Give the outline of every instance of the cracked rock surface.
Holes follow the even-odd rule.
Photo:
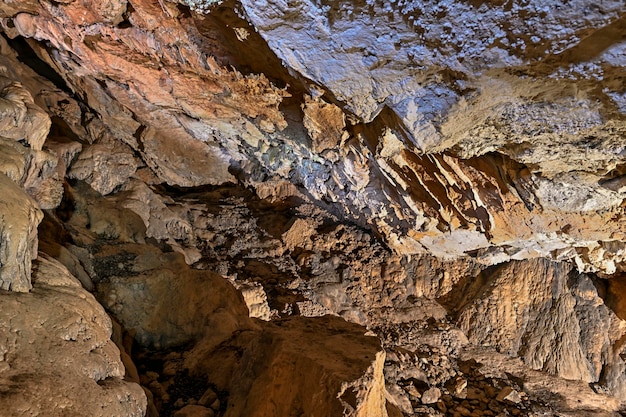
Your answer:
[[[6,0],[0,4],[0,316],[0,409],[12,415],[227,416],[313,415],[388,416],[617,415],[626,411],[626,8],[622,0],[538,1],[216,0]]]

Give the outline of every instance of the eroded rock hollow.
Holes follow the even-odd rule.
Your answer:
[[[0,408],[2,416],[264,416],[617,416],[626,414],[626,7],[623,0],[434,1],[236,0],[3,0],[0,7]]]

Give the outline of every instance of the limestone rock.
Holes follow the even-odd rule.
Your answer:
[[[422,394],[421,401],[424,404],[433,404],[440,400],[441,394],[441,392],[439,388],[434,387],[427,390]]]
[[[618,317],[603,303],[590,277],[573,270],[571,265],[554,263],[546,260],[537,260],[523,263],[516,262],[496,268],[465,288],[461,303],[466,305],[459,312],[459,325],[467,334],[470,341],[478,345],[491,346],[506,354],[518,356],[533,369],[539,369],[570,379],[595,382],[608,373],[617,379],[608,383],[613,386],[621,386],[625,374],[610,372],[612,368],[623,369],[624,363],[612,346],[626,334],[626,322]],[[477,291],[483,295],[473,299]],[[586,317],[581,322],[575,318]]]
[[[232,176],[228,171],[228,162],[217,147],[200,143],[186,133],[183,128],[158,130],[148,127],[142,134],[143,151],[146,156],[146,162],[155,172],[161,180],[171,185],[177,185],[185,187],[190,187],[207,184],[220,184],[232,180]]]
[[[317,153],[321,153],[326,150],[335,149],[341,145],[341,142],[346,140],[350,137],[346,130],[345,116],[340,108],[319,99],[307,98],[303,107],[304,114],[303,123],[313,141],[312,146],[312,150]]]
[[[2,153],[0,160],[0,170],[28,193],[39,205],[43,209],[51,209],[57,207],[60,203],[63,195],[62,176],[58,171],[58,157],[50,152],[32,149],[15,142],[0,138],[0,149]]]
[[[556,54],[575,46],[580,38],[575,34],[590,31],[605,24],[607,18],[614,22],[622,15],[619,2],[608,3],[594,13],[584,13],[582,4],[566,11],[555,8],[543,15],[540,4],[533,2],[511,9],[499,4],[477,6],[458,2],[446,4],[430,3],[417,5],[407,2],[377,4],[370,3],[365,11],[350,3],[334,8],[307,1],[295,4],[287,4],[271,1],[258,2],[244,1],[243,6],[249,19],[285,64],[304,77],[329,90],[338,100],[347,104],[348,110],[367,122],[373,120],[386,105],[394,110],[419,148],[423,150],[438,145],[441,139],[436,127],[444,120],[455,120],[455,110],[466,109],[466,102],[479,101],[485,87],[479,87],[478,97],[464,97],[477,71],[527,64],[532,56]],[[507,32],[499,29],[507,21],[507,30],[518,33],[534,34],[518,38],[514,46],[506,37]],[[452,81],[443,76],[424,82],[436,67],[449,70]],[[508,80],[503,76],[499,83],[501,98]],[[567,24],[571,31],[549,30]],[[504,39],[501,47],[491,43],[491,39]],[[528,17],[532,15],[536,26],[528,27]],[[457,77],[459,73],[467,74],[469,78]],[[419,28],[430,28],[423,32]]]
[[[117,187],[124,183],[137,170],[137,164],[130,149],[125,152],[121,144],[116,146],[101,144],[94,144],[85,147],[72,164],[68,176],[70,178],[84,180],[95,190],[104,195],[110,194]]]
[[[267,296],[262,286],[257,283],[242,283],[240,284],[236,283],[235,285],[241,292],[249,311],[249,316],[267,321],[271,319],[271,311],[267,300]]]
[[[20,12],[25,11],[33,13],[37,12],[39,8],[39,3],[35,0],[28,0],[24,1],[18,0],[7,0],[3,6],[0,10],[0,15],[3,17],[11,17]]]
[[[150,417],[159,407],[182,408],[200,399],[169,398],[167,390],[181,378],[182,357],[199,378],[216,377],[216,410],[230,415],[311,414],[385,415],[381,365],[385,360],[356,327],[350,328],[339,317],[298,318],[331,314],[363,325],[378,336],[389,353],[385,367],[390,413],[420,414],[526,414],[545,403],[554,404],[553,414],[618,412],[626,395],[621,275],[626,271],[624,16],[623,0],[488,2],[214,0],[14,1],[0,2],[0,173],[0,191],[11,191],[1,229],[2,268],[10,268],[17,252],[17,274],[0,271],[1,286],[26,291],[38,212],[28,193],[43,209],[55,209],[63,195],[62,182],[69,178],[62,206],[48,215],[60,224],[44,249],[66,264],[146,347],[167,349],[185,345],[186,355],[167,359],[157,375],[140,374],[151,393]],[[497,401],[497,393],[504,385],[517,392],[521,401]],[[215,271],[243,287],[244,297],[223,278],[207,271]],[[267,323],[249,318],[249,314],[265,318],[292,317]],[[306,402],[309,393],[319,394],[322,406]],[[290,381],[268,392],[269,381]],[[343,347],[339,353],[321,335]],[[345,356],[366,351],[368,359]],[[55,285],[75,286],[57,278]]]
[[[111,415],[139,417],[145,415],[146,405],[145,395],[139,386],[123,381],[123,368],[118,351],[111,340],[111,321],[103,309],[90,294],[82,289],[79,282],[61,265],[50,258],[43,257],[36,261],[33,277],[34,287],[30,293],[22,294],[3,291],[0,295],[0,327],[4,336],[0,344],[2,355],[0,379],[0,405],[5,416],[22,416],[25,410],[34,415],[44,414],[54,416],[71,414],[101,416]]]
[[[57,93],[40,95],[48,109],[85,142],[96,143],[104,132],[131,147],[162,183],[186,187],[241,181],[267,194],[270,182],[282,185],[292,196],[305,195],[319,204],[331,204],[335,212],[361,226],[372,228],[396,251],[410,256],[427,252],[444,257],[478,256],[485,264],[536,257],[575,258],[592,242],[604,243],[622,239],[623,192],[602,186],[619,182],[624,163],[621,76],[621,29],[623,12],[619,0],[596,5],[583,0],[565,9],[556,1],[545,5],[534,2],[509,8],[502,4],[448,4],[370,3],[364,8],[348,2],[336,7],[308,1],[290,4],[272,1],[242,3],[240,9],[231,2],[196,1],[173,5],[163,1],[108,2],[106,6],[88,2],[65,2],[56,8],[45,1],[35,14],[27,1],[18,17],[16,2],[3,4],[5,16],[16,16],[4,25],[12,34],[18,26],[38,57],[58,73],[63,82],[86,99],[84,112],[69,99],[51,100]],[[622,258],[612,253],[613,265],[589,264],[590,270],[608,272],[619,269]],[[102,29],[97,36],[89,31],[94,24]],[[204,15],[183,11],[185,4]],[[53,49],[43,48],[36,42],[49,42]],[[619,226],[606,226],[616,218]]]
[[[247,310],[241,296],[227,280],[208,271],[191,270],[178,253],[163,254],[156,248],[130,244],[122,247],[112,247],[100,254],[96,262],[102,265],[96,271],[100,277],[107,276],[106,280],[97,284],[98,297],[103,304],[124,327],[135,332],[135,338],[141,345],[161,349],[167,349],[186,344],[204,337],[217,344],[229,338],[233,332],[249,327]]]
[[[0,287],[4,290],[27,292],[32,288],[31,279],[31,261],[37,257],[37,227],[43,216],[36,203],[5,175],[0,173],[0,193],[4,200],[1,206],[0,239]]]
[[[127,181],[122,188],[126,193],[120,200],[120,204],[124,207],[129,209],[141,217],[146,227],[146,235],[161,240],[170,241],[181,241],[188,242],[194,239],[191,225],[188,219],[188,212],[182,204],[178,204],[173,200],[160,195],[153,190],[145,183],[141,181],[131,179]]]
[[[515,403],[519,403],[521,400],[519,392],[518,392],[510,387],[507,386],[502,389],[498,394],[496,398],[499,401],[509,401]]]
[[[342,415],[363,417],[368,416],[386,417],[383,373],[384,355],[376,338],[364,336],[362,327],[348,323],[337,317],[328,316],[317,318],[293,318],[265,324],[259,333],[245,332],[227,343],[244,350],[241,358],[233,358],[223,346],[213,353],[202,342],[192,350],[186,361],[186,366],[198,372],[206,373],[217,385],[229,390],[229,398],[225,416],[266,416],[287,415],[293,410],[300,410],[307,415],[314,416]],[[206,361],[211,354],[217,360]]]
[[[0,93],[0,136],[18,141],[22,140],[35,150],[41,150],[44,142],[50,130],[51,122],[49,117],[39,106],[35,105],[34,101],[30,93],[18,82],[10,82],[5,78],[1,82],[3,87]]]

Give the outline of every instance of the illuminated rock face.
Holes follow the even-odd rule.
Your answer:
[[[232,391],[230,406],[176,402],[154,378],[142,374],[150,402],[145,407],[141,393],[120,383],[137,412],[174,409],[233,416],[283,414],[289,409],[363,416],[455,412],[467,396],[477,396],[494,413],[503,412],[490,401],[525,412],[546,399],[545,386],[567,400],[552,400],[555,411],[617,411],[626,395],[624,279],[626,272],[626,9],[622,1],[431,1],[131,0],[5,1],[0,4],[0,195],[0,288],[20,292],[32,290],[31,265],[40,248],[66,265],[144,348],[163,350],[196,343],[181,369],[203,369],[201,379],[226,368],[248,385],[209,379],[218,391]],[[331,388],[317,392],[326,405],[314,411],[304,388],[263,393],[269,380],[305,381],[296,373],[313,361],[314,382],[332,380]],[[367,359],[344,356],[324,343],[287,364],[295,349],[290,338],[314,344],[326,323],[354,335],[339,341],[345,350],[368,351]],[[378,345],[356,334],[366,329],[377,333],[389,354],[385,362]],[[261,369],[265,360],[285,365],[283,373]],[[332,319],[315,317],[331,313],[365,328]],[[255,391],[255,400],[245,404],[246,388]],[[346,362],[346,368],[334,368],[332,358]],[[48,214],[37,236],[42,210]],[[220,364],[213,357],[231,358]]]
[[[83,179],[107,195],[143,164],[158,178],[154,181],[185,187],[239,181],[268,193],[268,184],[290,181],[315,200],[332,202],[343,217],[376,230],[400,254],[431,253],[446,257],[479,256],[486,264],[541,256],[575,260],[589,271],[617,272],[623,259],[623,208],[624,122],[622,2],[581,2],[561,8],[560,3],[530,2],[525,5],[454,2],[327,3],[307,2],[187,2],[201,16],[169,2],[136,1],[103,8],[80,3],[44,5],[37,13],[21,14],[7,7],[6,33],[55,45],[51,50],[30,41],[37,54],[59,71],[63,81],[82,96],[90,108],[89,120],[73,120],[69,125],[86,146],[69,177]],[[274,191],[276,198],[289,197]]]

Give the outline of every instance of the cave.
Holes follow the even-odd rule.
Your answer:
[[[231,417],[626,416],[626,7],[623,0],[432,1],[324,0],[2,0],[0,10],[0,416]]]

